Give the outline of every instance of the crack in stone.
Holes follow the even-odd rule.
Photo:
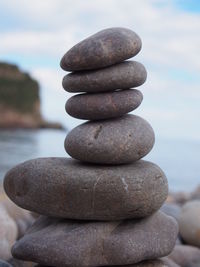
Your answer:
[[[100,176],[94,184],[92,192],[92,212],[94,212],[95,204],[95,193],[97,185],[102,177]]]
[[[94,134],[94,139],[97,139],[102,129],[102,125],[99,125]]]
[[[126,191],[128,191],[128,185],[125,180],[126,179],[122,177],[121,180],[123,184]]]

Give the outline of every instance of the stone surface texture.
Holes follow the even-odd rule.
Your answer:
[[[96,69],[109,66],[118,63],[134,56],[140,51],[142,45],[141,41],[139,37],[136,33],[129,29],[115,27],[117,28],[109,28],[101,31],[91,36],[77,44],[68,51],[63,57],[60,64],[63,69],[69,71],[76,71],[90,69]]]
[[[64,76],[62,84],[64,89],[69,92],[84,92],[93,93],[110,91],[114,91],[118,89],[128,89],[142,85],[146,81],[147,75],[146,69],[141,63],[134,61],[126,61],[121,63],[120,63],[107,68],[96,70],[87,71],[81,72],[70,73]]]
[[[154,258],[158,258],[169,254],[172,250],[176,240],[176,236],[178,231],[178,227],[176,221],[171,217],[165,215],[162,213],[158,212],[147,218],[140,220],[132,220],[109,222],[84,222],[69,220],[61,220],[54,218],[40,217],[36,222],[29,230],[23,238],[16,242],[12,250],[13,256],[20,259],[33,261],[41,264],[53,266],[80,266],[84,267],[118,265],[127,265]]]
[[[68,114],[75,118],[87,120],[97,120],[114,118],[119,117],[134,110],[141,104],[143,97],[142,93],[138,90],[134,89],[128,89],[126,90],[122,90],[111,92],[91,94],[80,94],[70,97],[66,103],[65,108]]]
[[[138,160],[148,154],[154,145],[155,138],[153,130],[149,123],[140,117],[133,115],[126,115],[117,119],[97,121],[89,121],[78,126],[69,132],[65,140],[65,148],[67,153],[74,158],[81,161],[100,164],[121,164],[130,163]]]
[[[167,197],[168,191],[167,179],[161,169],[156,164],[141,160],[129,165],[113,166],[94,165],[84,164],[72,159],[62,158],[40,158],[34,160],[28,161],[10,170],[6,176],[4,182],[4,186],[7,194],[16,204],[26,209],[42,214],[55,217],[90,220],[118,220],[128,218],[135,218],[147,216],[158,210]]]

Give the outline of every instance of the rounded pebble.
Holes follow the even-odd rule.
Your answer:
[[[135,89],[129,89],[127,90],[123,90],[112,92],[92,94],[82,94],[76,95],[70,98],[67,102],[65,107],[68,114],[76,118],[86,120],[98,120],[119,117],[134,110],[141,104],[143,97],[142,93]]]
[[[96,69],[109,66],[118,63],[134,56],[140,51],[142,45],[141,40],[136,33],[129,29],[115,27],[117,28],[109,28],[101,31],[91,36],[77,44],[68,51],[63,57],[61,61],[61,66],[64,70],[71,71],[76,71],[90,69]]]
[[[147,216],[159,209],[167,197],[168,191],[168,185],[167,180],[162,170],[156,164],[141,160],[132,164],[117,166],[83,164],[75,160],[64,158],[41,158],[28,161],[15,167],[8,172],[4,180],[4,188],[9,197],[18,205],[23,208],[42,214],[49,216],[75,219],[94,220],[117,220],[131,218],[138,218]]]
[[[121,164],[130,163],[138,160],[148,154],[154,145],[155,138],[153,130],[149,123],[140,117],[133,115],[126,115],[117,119],[87,122],[78,126],[69,132],[65,140],[65,149],[68,154],[75,159],[86,162],[101,164]]]
[[[84,92],[93,93],[110,91],[114,91],[118,89],[128,89],[142,85],[146,81],[147,75],[145,68],[141,63],[134,61],[126,61],[119,64],[106,68],[97,70],[80,72],[67,74],[63,79],[62,85],[65,90],[69,92]]]
[[[144,260],[159,258],[169,254],[172,250],[175,244],[178,228],[176,221],[171,217],[169,217],[160,212],[158,212],[147,218],[140,220],[132,220],[108,222],[93,222],[89,221],[85,222],[59,219],[41,216],[22,239],[16,242],[12,250],[13,256],[20,259],[33,261],[42,264],[52,266],[66,266],[70,267],[79,266],[92,267],[99,266],[128,265],[140,262]],[[91,254],[91,251],[96,252]]]

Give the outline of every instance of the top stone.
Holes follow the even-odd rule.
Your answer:
[[[131,30],[124,28],[108,28],[110,29],[103,30],[97,33],[82,41],[70,49],[63,57],[60,64],[63,69],[67,71],[75,71],[95,69],[106,67],[123,61],[132,57],[136,55],[141,49],[142,44],[140,37],[136,33]]]

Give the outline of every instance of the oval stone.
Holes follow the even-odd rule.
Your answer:
[[[130,163],[138,160],[150,152],[154,144],[155,138],[153,130],[149,123],[140,117],[138,116],[129,114],[116,119],[97,121],[90,121],[82,124],[73,129],[67,136],[65,140],[65,148],[67,153],[72,157],[81,161],[100,164],[121,164]]]
[[[179,223],[180,234],[182,238],[186,244],[195,246],[200,248],[200,200],[192,200],[194,201],[189,201],[184,204],[181,210],[178,221]]]
[[[123,90],[111,92],[92,94],[82,94],[76,95],[70,98],[67,102],[65,107],[68,114],[75,118],[87,120],[98,120],[119,117],[130,112],[135,109],[141,104],[143,97],[142,93],[135,89],[126,89],[128,90]]]
[[[109,66],[118,63],[134,56],[140,51],[142,45],[141,40],[137,34],[130,29],[122,28],[110,28],[101,31],[93,35],[77,44],[68,51],[63,57],[60,64],[63,69],[69,71],[75,71],[92,69],[96,69]]]
[[[98,70],[81,72],[71,73],[65,76],[63,80],[63,87],[66,91],[71,92],[85,92],[92,93],[110,91],[114,91],[118,89],[128,89],[142,85],[146,81],[147,73],[144,66],[140,63],[135,61],[126,61],[119,64],[106,68]]]
[[[21,240],[17,241],[13,247],[12,252],[13,256],[19,259],[31,261],[50,266],[66,266],[70,267],[79,266],[88,267],[121,265],[123,266],[138,263],[144,260],[155,259],[169,254],[172,250],[175,244],[178,228],[176,221],[171,217],[167,216],[160,212],[158,212],[149,217],[141,220],[114,221],[108,222],[97,222],[86,221],[86,222],[46,217],[41,216],[29,230]]]
[[[156,164],[141,160],[132,164],[116,166],[86,164],[72,159],[62,158],[42,158],[40,159],[31,160],[17,166],[8,172],[4,181],[4,187],[7,194],[11,200],[21,207],[42,214],[49,216],[85,220],[115,220],[144,217],[149,215],[159,209],[167,197],[168,189],[167,179],[161,169]]]

